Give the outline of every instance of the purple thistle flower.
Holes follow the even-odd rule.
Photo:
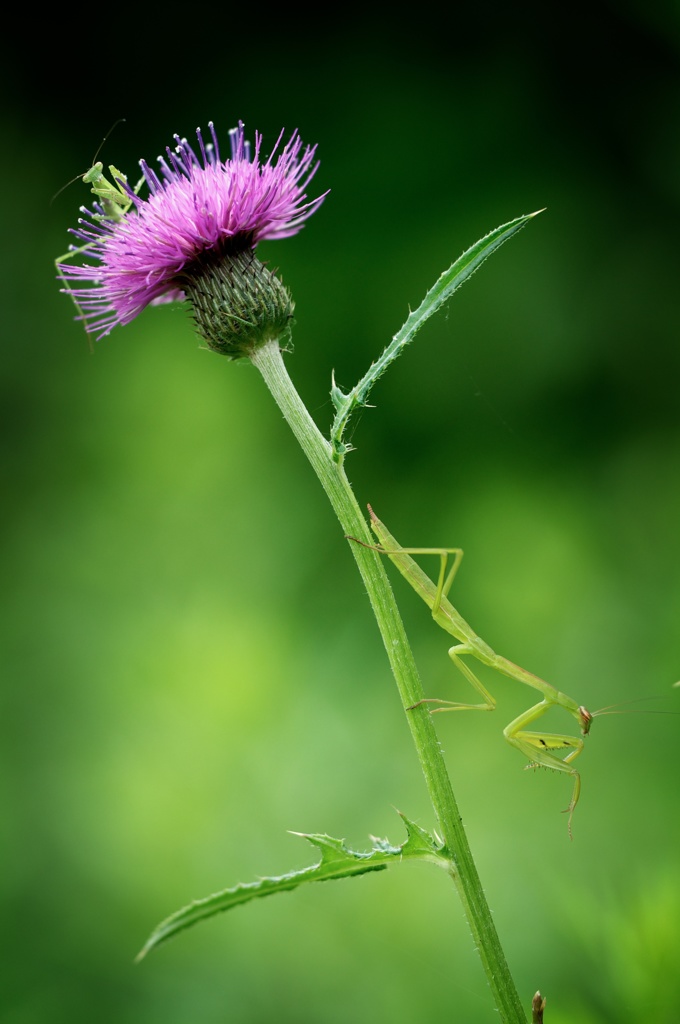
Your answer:
[[[284,238],[297,233],[322,202],[326,193],[308,202],[305,190],[316,171],[315,147],[303,147],[296,131],[274,159],[283,137],[283,130],[266,162],[260,162],[261,135],[256,132],[254,155],[244,137],[243,122],[230,132],[231,158],[221,161],[215,129],[210,122],[211,142],[206,144],[198,128],[198,155],[186,140],[175,135],[176,148],[159,159],[160,175],[139,161],[150,195],[144,200],[119,178],[115,185],[130,198],[130,210],[114,219],[102,204],[96,203],[71,233],[87,248],[84,254],[96,262],[79,265],[58,264],[62,280],[86,287],[67,287],[78,308],[87,331],[102,339],[116,326],[130,323],[148,304],[191,298],[200,331],[216,350],[230,352],[230,342],[218,336],[237,325],[242,337],[243,325],[253,326],[253,289],[260,303],[272,287],[274,308],[265,310],[265,320],[273,318],[280,330],[292,318],[292,302],[284,287],[253,255],[259,240]],[[258,337],[250,342],[261,343],[263,323],[257,310]],[[215,337],[214,312],[220,306],[220,323]],[[220,292],[214,292],[215,281],[205,283],[218,273]],[[206,326],[205,315],[208,306],[214,319]]]

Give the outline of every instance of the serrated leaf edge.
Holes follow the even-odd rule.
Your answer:
[[[244,883],[222,890],[202,899],[196,900],[168,917],[157,926],[136,958],[136,962],[142,960],[151,950],[183,930],[205,919],[257,898],[295,889],[306,882],[331,880],[357,876],[373,871],[384,870],[392,863],[408,859],[427,860],[450,871],[454,867],[442,844],[422,828],[399,812],[407,832],[407,839],[399,846],[393,846],[386,840],[372,838],[373,848],[368,851],[355,851],[346,846],[345,841],[324,834],[290,833],[303,838],[320,851],[321,859],[318,864],[278,876],[265,876],[254,882]]]
[[[355,409],[367,405],[368,396],[372,388],[388,367],[414,339],[419,330],[429,318],[447,302],[458,288],[469,279],[489,256],[543,210],[539,210],[530,214],[520,216],[498,227],[479,240],[462,254],[447,270],[443,272],[414,312],[409,309],[409,316],[378,359],[373,362],[364,376],[349,392],[345,393],[338,388],[333,375],[331,394],[336,413],[330,433],[330,439],[336,458],[341,459],[352,447],[344,444],[342,438],[350,418]]]

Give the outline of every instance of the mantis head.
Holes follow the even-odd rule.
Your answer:
[[[578,716],[581,728],[582,735],[588,735],[594,715],[583,706],[578,706]]]

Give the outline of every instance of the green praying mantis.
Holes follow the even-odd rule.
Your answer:
[[[503,731],[505,739],[529,760],[529,767],[546,767],[569,775],[573,781],[571,800],[565,811],[568,815],[568,832],[572,838],[571,821],[579,799],[581,784],[580,774],[572,765],[582,751],[595,714],[539,677],[494,652],[478,635],[447,599],[463,555],[461,548],[403,548],[374,513],[369,504],[370,524],[379,541],[379,545],[368,545],[356,538],[349,538],[388,557],[430,609],[435,622],[459,642],[447,651],[454,664],[482,698],[482,703],[467,703],[425,698],[406,710],[413,710],[423,704],[440,704],[432,712],[475,710],[492,711],[497,702],[463,658],[470,656],[487,666],[540,692],[544,698],[510,722]],[[530,730],[531,726],[553,707],[561,707],[574,717],[580,729],[581,736]],[[435,555],[440,557],[439,575],[436,583],[426,575],[410,555]],[[450,556],[454,560],[447,571]]]
[[[133,201],[129,193],[124,186],[127,184],[127,177],[113,165],[109,166],[108,170],[113,181],[109,181],[105,174],[102,161],[96,161],[80,179],[86,184],[91,185],[91,191],[96,197],[102,212],[97,218],[118,222],[122,221],[133,205]],[[58,265],[90,249],[93,243],[87,243],[79,247],[70,246],[66,253],[56,259],[55,264],[58,270]],[[138,193],[144,181],[143,176],[135,187],[134,192]]]
[[[102,212],[95,215],[95,219],[117,223],[123,220],[133,206],[133,201],[127,188],[127,177],[113,165],[109,165],[108,170],[111,180],[106,177],[103,163],[96,159],[101,149],[118,122],[116,122],[105,136],[93,160],[92,166],[79,178],[90,187]],[[94,246],[92,241],[79,246],[70,245],[68,251],[55,260],[57,275],[63,286],[63,290],[73,301],[81,321],[85,319],[74,292],[62,272],[61,265],[74,258],[89,251]],[[144,183],[144,176],[137,183],[133,191],[136,196]],[[57,195],[67,186],[63,186]]]

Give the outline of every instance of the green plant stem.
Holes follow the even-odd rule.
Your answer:
[[[431,716],[425,706],[410,710],[424,695],[417,669],[381,558],[373,549],[349,542],[371,602],[398,688],[441,834],[452,863],[450,874],[457,888],[501,1021],[505,1024],[526,1024],[527,1020],[504,955],[469,847]],[[344,534],[373,544],[368,526],[355,498],[341,462],[334,461],[332,447],[315,425],[288,375],[277,340],[271,341],[252,351],[251,360],[259,371],[317,475],[337,516]]]

